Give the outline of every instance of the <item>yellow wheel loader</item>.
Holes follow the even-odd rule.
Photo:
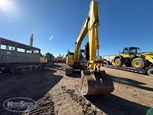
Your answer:
[[[146,70],[148,74],[148,75],[153,76],[153,54],[151,53],[139,53],[140,48],[136,47],[125,47],[122,52],[118,55],[116,55],[112,61],[112,65],[119,67],[123,66],[128,67],[129,67],[140,70],[140,69],[142,70]]]
[[[69,66],[70,67],[66,68],[66,75],[70,76],[73,75],[73,70],[77,68],[80,68],[81,72],[81,79],[79,89],[82,95],[86,95],[105,94],[110,93],[114,91],[114,87],[113,83],[111,79],[105,72],[106,71],[101,71],[100,67],[103,62],[103,60],[97,59],[97,55],[96,53],[99,48],[98,31],[99,22],[98,13],[98,2],[94,1],[91,1],[90,6],[90,10],[88,15],[84,23],[76,41],[75,45],[75,49],[74,53],[70,52],[68,53],[66,58],[66,62]],[[88,42],[85,47],[85,50],[80,50],[80,46],[87,33],[89,33],[89,37]],[[83,52],[85,55],[84,57],[82,54]]]

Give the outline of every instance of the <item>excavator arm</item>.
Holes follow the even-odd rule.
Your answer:
[[[100,65],[102,64],[103,60],[97,59],[97,55],[96,54],[98,48],[99,50],[99,46],[98,29],[99,24],[98,9],[98,2],[92,0],[90,4],[90,9],[87,17],[78,36],[75,44],[74,61],[79,63],[80,59],[79,54],[81,44],[87,33],[88,33],[88,41],[85,48],[85,56],[88,62],[88,64],[87,68],[81,71],[81,83],[79,87],[79,89],[82,95],[88,95],[103,94],[110,93],[114,90],[114,86],[112,80],[106,75],[105,71],[100,71]]]
[[[98,48],[99,50],[99,46],[98,31],[99,22],[98,11],[98,2],[92,1],[91,0],[90,6],[90,10],[88,15],[84,23],[83,24],[82,28],[78,36],[75,45],[76,43],[76,47],[74,55],[74,60],[80,61],[79,60],[79,54],[80,46],[87,33],[89,33],[88,48],[87,47],[88,51],[86,49],[85,51],[87,55],[86,56],[87,60],[91,63],[89,63],[89,68],[95,71],[100,69],[98,69],[96,68],[96,64],[94,63],[97,58],[96,53]]]
[[[88,22],[89,18],[87,18],[83,24],[82,28],[75,43],[75,49],[74,56],[74,60],[79,61],[79,53],[81,44],[86,35],[88,31]]]

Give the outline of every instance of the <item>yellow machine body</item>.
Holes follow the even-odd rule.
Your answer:
[[[55,59],[54,57],[54,62],[59,63],[65,63],[65,59],[64,56],[59,55],[59,57],[58,55]]]
[[[45,57],[40,53],[40,63],[48,63],[48,59]]]
[[[63,62],[63,57],[58,57],[56,58],[58,62]]]
[[[133,67],[138,69],[151,68],[153,64],[153,53],[146,52],[144,53],[140,53],[137,51],[141,48],[135,47],[126,47],[122,50],[124,51],[118,55],[115,56],[112,62],[112,65],[117,66],[122,66],[124,65],[128,67]]]
[[[75,59],[74,58],[74,53],[68,53],[66,57],[66,64],[70,66],[74,66],[76,63]],[[80,56],[79,59],[77,62],[77,63],[79,67],[78,66],[78,70],[80,66],[81,67],[87,66],[87,61],[82,59],[81,58]]]
[[[46,60],[48,59],[44,57],[40,57],[40,63],[47,63],[48,61]]]

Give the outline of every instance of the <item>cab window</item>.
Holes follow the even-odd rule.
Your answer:
[[[131,49],[130,52],[130,54],[137,54],[137,52],[138,54],[137,49]]]
[[[129,53],[127,49],[124,49],[123,53],[126,54],[128,54]]]

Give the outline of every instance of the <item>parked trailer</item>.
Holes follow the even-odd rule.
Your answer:
[[[108,67],[111,67],[121,69],[123,69],[129,71],[146,73],[145,71],[147,71],[147,73],[149,76],[153,76],[153,56],[152,52],[139,52],[140,48],[131,46],[129,47],[124,47],[123,51],[117,55],[115,55],[113,61],[112,59],[111,65],[113,65]],[[107,65],[111,63],[109,63],[108,64],[106,59],[106,63]]]
[[[108,64],[102,64],[103,67],[115,69],[120,70],[131,72],[136,73],[147,75],[147,69],[139,69],[128,67],[123,66],[119,67]]]
[[[41,50],[38,48],[30,46],[17,42],[13,41],[3,38],[0,37],[0,71],[4,72],[8,71],[16,73],[20,73],[24,71],[27,71],[35,69],[42,68],[47,64],[47,59],[42,56],[40,52]]]
[[[153,76],[153,72],[152,74],[153,70],[153,69],[148,67],[149,68],[139,69],[133,67],[119,66],[115,66],[109,63],[108,62],[106,59],[102,65],[102,67],[110,68],[115,69],[126,71],[136,73],[147,75],[151,76],[152,78]]]

